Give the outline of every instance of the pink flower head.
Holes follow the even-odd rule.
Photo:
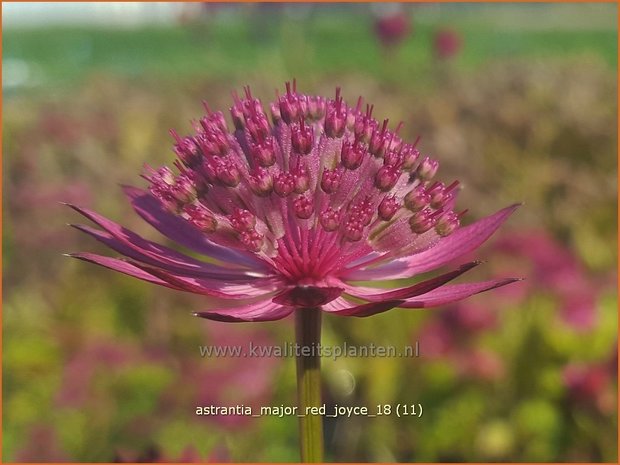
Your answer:
[[[445,59],[450,58],[458,54],[462,46],[462,39],[458,32],[449,28],[438,29],[435,34],[434,39],[434,46],[435,54],[438,58]]]
[[[355,281],[407,279],[436,269],[478,248],[518,206],[511,206],[468,226],[460,227],[460,215],[454,211],[459,182],[447,184],[434,180],[439,164],[388,128],[388,119],[380,123],[372,117],[372,105],[362,111],[361,98],[353,109],[345,103],[338,88],[334,99],[298,93],[294,83],[270,105],[271,119],[266,115],[262,103],[246,89],[244,98],[235,97],[231,112],[234,128],[230,130],[222,112],[208,111],[196,124],[195,135],[175,138],[176,168],[146,169],[149,191],[127,186],[125,192],[138,215],[178,245],[210,257],[207,263],[146,239],[88,209],[71,206],[100,227],[75,226],[124,256],[120,259],[85,253],[71,255],[164,287],[210,296],[215,307],[195,315],[209,319],[232,322],[277,320],[288,316],[296,307],[321,307],[325,312],[347,316],[370,316],[396,307],[417,308],[447,304],[516,281],[512,278],[467,284],[445,284],[479,264],[471,262],[452,271],[414,285],[392,290],[358,286]]]
[[[396,11],[388,12],[381,15],[375,20],[375,32],[379,40],[383,46],[388,47],[396,46],[403,42],[411,33],[412,29],[411,20],[409,15],[403,11],[398,10]]]
[[[569,399],[577,404],[584,406],[593,407],[606,414],[615,411],[615,389],[612,384],[613,376],[613,369],[607,364],[595,364],[573,363],[566,366],[563,371],[563,380]]]
[[[503,361],[496,353],[482,349],[472,349],[454,354],[454,362],[461,377],[475,379],[482,381],[494,381],[502,378],[505,372],[505,366]]]
[[[494,248],[503,260],[512,269],[519,266],[514,259],[524,262],[520,265],[526,268],[526,272],[534,278],[530,282],[529,287],[551,293],[559,299],[560,307],[559,315],[566,324],[577,330],[591,330],[595,325],[597,321],[596,303],[598,294],[602,287],[588,275],[584,266],[576,254],[543,231],[529,230],[509,234],[497,242]],[[512,299],[525,296],[512,293]],[[521,286],[520,293],[527,293],[525,286]]]

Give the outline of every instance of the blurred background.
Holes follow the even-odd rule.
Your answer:
[[[298,461],[297,418],[196,417],[196,405],[294,405],[295,399],[294,359],[202,359],[199,344],[281,344],[294,340],[291,321],[233,325],[194,319],[189,312],[208,308],[208,300],[156,287],[61,255],[65,252],[105,250],[98,244],[65,225],[80,220],[58,202],[66,201],[88,206],[150,238],[162,240],[133,214],[118,185],[145,185],[139,177],[144,163],[156,166],[173,161],[169,128],[185,133],[202,113],[202,100],[226,112],[231,103],[230,92],[248,84],[265,103],[294,76],[302,92],[332,96],[338,84],[350,105],[361,95],[375,106],[376,117],[406,122],[401,134],[441,161],[440,178],[446,182],[458,177],[465,187],[458,202],[470,222],[518,200],[526,203],[475,256],[488,262],[472,277],[523,276],[528,280],[454,306],[428,311],[396,310],[367,319],[325,317],[324,343],[403,345],[420,343],[421,357],[323,360],[325,402],[329,405],[423,404],[423,417],[338,418],[325,420],[328,461],[604,461],[617,462],[617,119],[617,4],[187,4],[179,3],[21,4],[3,3],[3,461]]]

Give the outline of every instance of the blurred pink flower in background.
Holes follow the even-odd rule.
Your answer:
[[[462,331],[469,334],[475,334],[496,327],[497,323],[497,316],[495,312],[488,308],[482,305],[469,302],[463,302],[450,308],[446,311],[441,313],[441,317],[447,326],[456,331]]]
[[[62,225],[46,222],[40,222],[39,220],[54,211],[58,214],[61,208],[60,202],[91,202],[91,190],[89,186],[78,181],[60,184],[40,184],[34,180],[30,182],[21,182],[8,187],[9,196],[7,200],[9,208],[16,212],[13,216],[14,221],[11,225],[12,240],[16,247],[31,250],[39,249],[43,252],[50,252],[50,246],[55,246],[56,249],[74,243],[74,239],[67,236]],[[39,223],[37,228],[31,227],[34,222]],[[29,209],[24,209],[22,205],[29,205]]]
[[[376,36],[384,48],[392,48],[399,45],[412,35],[412,23],[410,15],[401,9],[394,10],[380,11],[376,14],[376,18],[374,22],[374,29]]]
[[[497,326],[497,320],[494,312],[485,306],[464,302],[447,308],[440,313],[428,319],[419,331],[418,339],[424,354],[433,357],[441,357],[461,351],[463,346],[480,334]]]
[[[500,378],[504,373],[504,364],[502,359],[493,352],[476,347],[476,343],[480,335],[498,326],[495,312],[485,306],[464,302],[452,306],[427,320],[417,333],[421,353],[430,359],[440,359],[450,361],[460,377],[478,379],[490,381]]]
[[[441,59],[447,59],[453,57],[458,54],[461,50],[463,43],[461,35],[455,30],[451,28],[446,27],[437,30],[434,35],[434,40],[433,42],[435,55]]]
[[[490,382],[501,378],[505,373],[505,366],[504,362],[500,356],[491,350],[478,349],[474,349],[461,352],[455,355],[455,365],[460,376]]]
[[[192,393],[186,397],[188,401],[187,409],[194,410],[196,406],[221,405],[241,405],[250,406],[255,410],[269,403],[274,393],[274,379],[281,362],[280,358],[267,356],[255,357],[250,356],[250,344],[256,347],[273,346],[274,342],[267,333],[260,331],[241,331],[225,328],[220,325],[212,326],[208,325],[205,330],[209,336],[208,343],[210,347],[223,348],[242,348],[246,356],[206,357],[197,361],[181,361],[182,365],[177,382],[165,393],[164,404],[174,403],[179,391],[185,387],[191,387]],[[255,419],[244,415],[210,415],[199,420],[210,421],[229,429],[236,429],[250,426]]]
[[[56,427],[40,424],[32,427],[27,435],[26,443],[15,453],[15,461],[22,463],[27,462],[72,462],[71,458],[62,451],[56,432]]]
[[[56,397],[56,406],[61,407],[70,407],[79,408],[88,403],[96,403],[97,399],[94,383],[94,376],[105,374],[109,377],[120,370],[142,363],[160,363],[165,361],[163,355],[153,351],[146,353],[139,351],[135,345],[128,344],[115,340],[100,340],[98,341],[89,341],[83,346],[72,352],[73,356],[65,364],[62,376],[62,382]]]
[[[116,118],[109,114],[110,109],[97,109],[87,108],[80,112],[67,113],[61,105],[51,103],[41,110],[38,119],[36,130],[31,135],[30,142],[34,142],[40,148],[45,146],[68,151],[69,153],[74,152],[82,145],[96,139],[100,144],[108,144],[117,138],[119,130],[119,124]]]
[[[609,364],[601,363],[571,363],[564,368],[563,375],[564,384],[566,388],[569,400],[581,406],[588,408],[593,408],[604,414],[609,414],[616,411],[616,393],[617,389],[614,385],[614,381],[617,377],[615,371]]]
[[[513,270],[520,265],[528,269],[524,271],[529,278],[523,285],[505,291],[514,298],[523,298],[535,289],[544,292],[550,292],[559,299],[560,305],[559,315],[566,324],[577,330],[589,330],[596,324],[596,302],[599,292],[603,286],[600,282],[590,277],[581,261],[572,251],[561,244],[546,232],[531,230],[510,233],[497,240],[493,248],[498,254],[510,257],[507,261],[498,259],[497,263],[505,262],[507,267]]]
[[[417,339],[420,343],[421,351],[424,355],[433,358],[438,358],[450,354],[454,349],[455,339],[450,328],[440,318],[431,318],[425,323],[417,334]]]

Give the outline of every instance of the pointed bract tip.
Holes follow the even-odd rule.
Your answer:
[[[63,203],[63,204],[76,211],[81,212],[79,211],[83,208],[72,203],[66,202]]]
[[[497,283],[497,285],[493,287],[496,288],[511,284],[516,282],[520,282],[525,280],[525,278],[519,277],[520,278],[516,278],[512,277],[514,278],[507,278]]]
[[[476,260],[471,262],[463,264],[458,267],[457,271],[466,271],[476,267],[483,263],[482,261]]]

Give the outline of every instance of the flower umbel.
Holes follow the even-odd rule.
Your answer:
[[[379,122],[372,117],[373,105],[348,107],[337,88],[334,99],[301,94],[287,82],[285,93],[269,104],[270,118],[248,87],[243,98],[234,95],[231,130],[222,112],[211,110],[205,103],[206,115],[195,123],[195,134],[183,138],[174,132],[175,168],[146,169],[144,176],[150,184],[148,191],[132,187],[123,188],[137,214],[176,244],[214,259],[207,263],[150,241],[88,209],[71,206],[101,228],[75,225],[125,257],[118,259],[82,252],[72,256],[169,288],[210,296],[214,307],[195,314],[208,319],[234,322],[280,320],[297,308],[321,307],[324,312],[347,316],[370,316],[396,307],[417,308],[447,304],[516,281],[512,278],[465,284],[446,284],[478,264],[473,262],[417,284],[388,291],[356,284],[356,282],[410,278],[436,269],[478,248],[518,206],[511,206],[468,226],[460,226],[461,213],[454,211],[460,183],[445,184],[434,180],[439,162],[423,154],[388,127],[388,120]]]

